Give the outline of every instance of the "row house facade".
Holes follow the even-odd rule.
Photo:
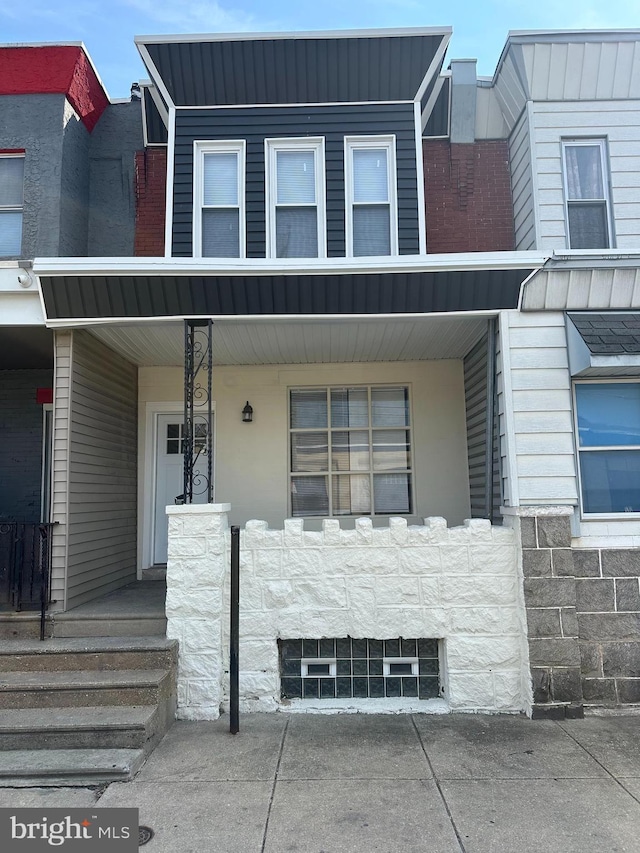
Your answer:
[[[229,524],[241,531],[241,695],[244,708],[314,707],[528,712],[538,716],[580,716],[585,708],[640,703],[640,454],[640,32],[510,32],[493,77],[478,79],[474,60],[448,60],[449,28],[415,30],[136,38],[148,75],[124,102],[110,101],[83,47],[75,45],[0,49],[0,383],[2,422],[0,524],[51,523],[50,613],[69,612],[167,565],[167,632],[180,643],[178,714],[190,719],[214,718],[226,704]],[[4,571],[5,606],[15,605],[16,577]],[[36,71],[56,63],[58,78]]]

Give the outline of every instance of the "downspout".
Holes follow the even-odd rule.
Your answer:
[[[492,524],[494,523],[493,492],[494,445],[495,411],[495,378],[496,356],[496,319],[491,317],[488,321],[487,348],[486,413],[485,458],[485,514]]]

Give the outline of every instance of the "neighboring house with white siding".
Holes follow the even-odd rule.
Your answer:
[[[131,250],[41,254],[34,262],[48,331],[54,336],[52,610],[67,610],[103,595],[168,562],[168,632],[181,641],[180,714],[193,718],[214,716],[226,701],[224,612],[229,523],[243,527],[242,663],[246,707],[276,708],[291,702],[361,708],[387,706],[535,712],[539,716],[581,715],[584,706],[640,703],[640,490],[635,487],[640,408],[640,97],[640,31],[510,33],[493,78],[476,80],[473,61],[444,65],[450,29],[397,31],[142,38],[137,42],[150,79],[142,83],[141,144],[135,155],[136,228]]]

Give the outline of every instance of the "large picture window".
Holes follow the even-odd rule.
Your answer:
[[[583,511],[587,513],[603,514],[640,512],[640,383],[624,382],[580,382],[575,384],[579,460]]]
[[[17,257],[21,255],[22,235],[23,209],[24,154],[19,155],[0,155],[0,257]]]
[[[266,139],[267,178],[266,183],[267,221],[267,256],[278,258],[326,257],[324,139]]]
[[[194,196],[194,255],[198,257],[237,258],[245,256],[245,214],[244,210],[245,184],[245,145],[243,141],[233,142],[219,142],[196,143],[195,161],[196,165]]]
[[[605,139],[582,139],[563,142],[566,209],[569,247],[573,249],[593,249],[608,248],[612,246]]]
[[[386,515],[412,513],[412,463],[409,396],[407,387],[342,387],[290,390],[290,471],[291,511],[293,516]]]
[[[397,201],[395,147],[395,137],[346,137],[345,142],[346,230],[347,256],[385,256],[398,254],[397,223]]]

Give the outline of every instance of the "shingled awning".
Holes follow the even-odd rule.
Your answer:
[[[604,313],[581,312],[567,314],[567,329],[571,375],[576,376],[630,376],[640,375],[640,313],[626,312]]]

